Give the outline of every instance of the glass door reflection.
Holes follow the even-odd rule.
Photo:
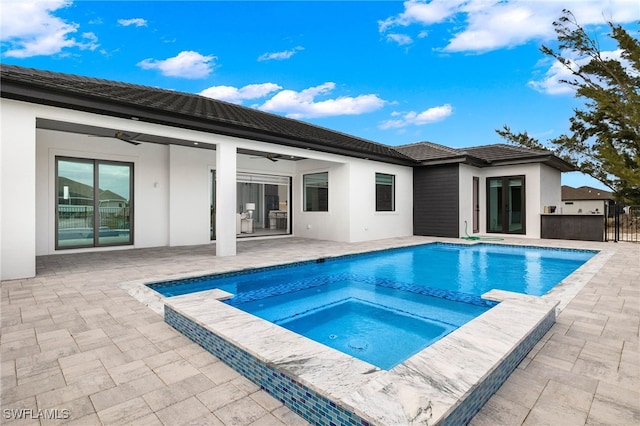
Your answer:
[[[98,160],[67,158],[56,158],[56,248],[78,248],[111,245],[124,245],[133,243],[132,224],[132,196],[133,180],[132,175],[133,165],[129,163],[120,163]]]

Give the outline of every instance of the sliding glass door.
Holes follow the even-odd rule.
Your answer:
[[[56,249],[94,247],[112,245],[126,245],[133,243],[132,220],[133,164],[107,161],[57,157],[56,162]]]
[[[487,179],[487,232],[525,234],[525,215],[524,176],[514,176],[512,177],[496,177]]]
[[[291,232],[290,200],[291,192],[291,178],[287,176],[269,175],[246,173],[237,173],[237,212],[241,217],[241,223],[238,236],[253,236],[287,234]]]

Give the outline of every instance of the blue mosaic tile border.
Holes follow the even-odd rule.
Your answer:
[[[446,426],[467,425],[471,420],[480,410],[489,399],[500,387],[542,337],[545,335],[555,322],[555,309],[552,309],[549,313],[531,333],[505,358],[500,365],[495,368],[483,382],[443,420],[442,425]]]
[[[173,327],[233,368],[295,412],[313,424],[323,426],[351,426],[356,425],[369,426],[370,423],[338,404],[312,390],[280,371],[260,361],[245,351],[238,348],[217,335],[175,311],[169,307],[165,306],[165,322]]]
[[[475,242],[471,244],[436,242],[429,242],[429,243],[398,247],[384,248],[362,253],[354,253],[316,259],[269,266],[264,267],[252,268],[226,272],[159,282],[148,283],[145,285],[154,290],[179,285],[193,283],[254,273],[287,268],[309,264],[341,260],[347,258],[374,255],[386,252],[405,250],[409,250],[417,247],[432,246],[466,248],[478,246],[491,246],[521,248],[528,248],[553,251],[553,250],[564,251],[590,253],[598,254],[599,250],[592,250],[565,248],[547,247],[528,245],[500,244],[481,242]]]
[[[180,284],[180,285],[230,277],[249,274],[259,272],[263,272],[272,270],[283,269],[315,263],[321,263],[349,258],[379,254],[383,252],[397,251],[417,247],[432,245],[443,244],[439,243],[431,242],[427,243],[408,246],[383,248],[366,252],[346,254],[342,255],[327,257],[270,266],[250,268],[227,272],[217,273],[194,277],[189,277],[158,282],[147,283],[146,286],[152,289],[157,289],[169,287]]]
[[[481,296],[433,287],[425,286],[412,283],[405,283],[387,279],[353,275],[354,280],[379,286],[418,294],[441,298],[453,301],[471,304],[489,308],[497,305],[498,302],[483,299]]]
[[[288,268],[317,262],[317,260],[311,260],[307,261],[304,261],[271,266],[251,268],[232,271],[199,276],[195,277],[189,277],[172,280],[157,282],[147,283],[146,286],[154,290],[173,286],[206,281],[243,275],[259,272]]]
[[[261,361],[217,335],[165,305],[165,322],[173,327],[233,368],[295,412],[313,424],[321,426],[350,426],[355,425],[370,426],[369,422],[335,402],[310,389],[273,367]],[[553,308],[546,316],[500,364],[488,376],[483,382],[478,384],[474,390],[441,420],[440,425],[466,425],[506,380],[535,345],[555,323],[555,312]]]
[[[326,276],[314,277],[251,291],[240,293],[224,302],[232,306],[239,306],[245,303],[293,292],[330,284],[335,282],[348,281],[358,282],[387,288],[402,291],[434,297],[442,298],[453,301],[471,304],[489,308],[495,306],[498,302],[483,299],[482,297],[475,295],[432,287],[395,281],[390,279],[384,279],[349,273],[342,273]]]
[[[348,273],[341,273],[324,276],[315,276],[299,280],[250,291],[243,292],[235,295],[231,298],[224,302],[230,305],[236,306],[253,301],[307,289],[326,285],[337,282],[350,280],[352,275]]]

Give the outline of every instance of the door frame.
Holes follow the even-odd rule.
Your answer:
[[[526,235],[526,180],[525,175],[512,175],[510,176],[495,176],[486,178],[486,233],[494,233]],[[520,229],[513,231],[509,229],[509,221],[510,215],[513,211],[512,205],[509,198],[509,181],[512,179],[521,179],[520,204],[520,221],[522,225]],[[491,181],[500,179],[502,184],[501,191],[502,200],[501,201],[500,212],[502,216],[500,230],[492,230],[491,227]]]

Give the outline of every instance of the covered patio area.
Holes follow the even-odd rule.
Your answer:
[[[351,243],[286,237],[275,239],[237,241],[237,256],[215,257],[215,244],[40,256],[36,258],[37,274],[35,278],[1,282],[1,401],[5,423],[40,424],[39,412],[51,416],[45,423],[92,424],[125,424],[298,425],[306,422],[271,396],[163,322],[163,317],[135,299],[122,286],[129,282],[143,280],[151,282],[183,276],[194,276],[434,241],[426,237],[410,237]],[[557,322],[472,421],[472,425],[601,424],[634,424],[640,422],[640,336],[640,245],[629,243],[601,243],[513,238],[505,243],[603,250],[610,253],[558,315]],[[457,242],[461,240],[437,238],[441,241]]]

